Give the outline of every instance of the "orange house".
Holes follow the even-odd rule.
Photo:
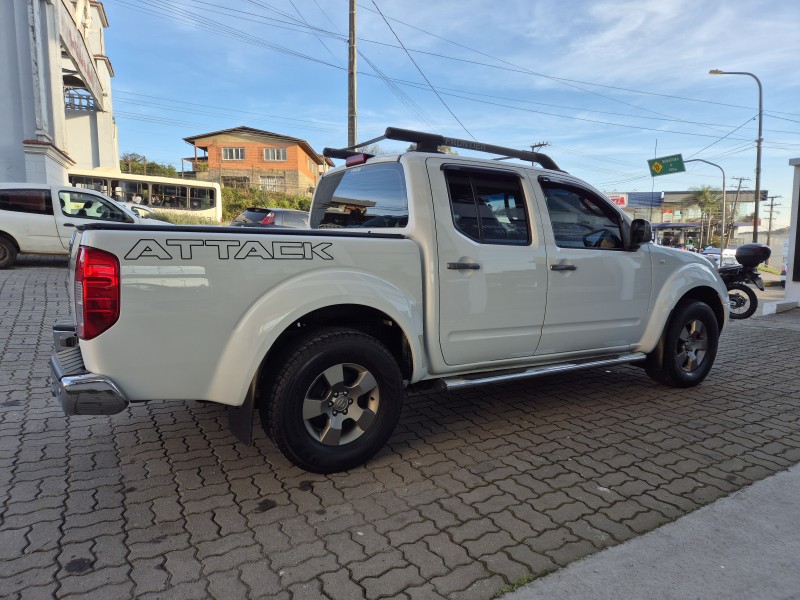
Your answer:
[[[183,138],[194,147],[194,157],[182,159],[191,163],[194,177],[201,180],[217,181],[224,187],[235,187],[242,188],[257,187],[270,191],[286,192],[292,194],[309,194],[313,192],[321,174],[333,165],[332,161],[316,153],[305,140],[271,132],[242,126],[234,128]]]

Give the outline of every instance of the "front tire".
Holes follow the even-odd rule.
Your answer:
[[[733,283],[729,289],[730,315],[731,319],[745,319],[750,317],[756,312],[758,304],[757,296],[749,285],[738,283]]]
[[[649,377],[662,384],[682,388],[696,386],[706,378],[714,362],[718,350],[719,328],[715,315],[709,306],[701,302],[694,301],[679,305],[675,310],[656,349],[648,356],[646,370]]]
[[[404,393],[402,375],[395,359],[386,347],[376,339],[357,330],[342,328],[331,328],[313,332],[297,340],[288,350],[284,363],[278,368],[267,399],[260,407],[262,426],[286,458],[299,467],[312,472],[325,473],[344,471],[364,463],[384,445],[394,430],[400,415]]]

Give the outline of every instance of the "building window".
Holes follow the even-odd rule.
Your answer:
[[[287,157],[286,148],[264,148],[264,161],[286,161]]]
[[[222,160],[245,160],[245,148],[237,148],[224,147],[222,150]]]
[[[250,184],[248,177],[231,176],[221,176],[221,182],[223,187],[243,189],[247,189]]]
[[[285,191],[285,178],[281,176],[260,176],[259,181],[261,189],[267,191],[271,191],[276,192],[281,191]]]

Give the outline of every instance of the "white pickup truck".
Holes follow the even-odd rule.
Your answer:
[[[324,175],[313,198],[309,230],[92,224],[78,229],[71,248],[70,275],[74,297],[72,322],[54,326],[56,349],[51,361],[53,390],[67,414],[115,414],[134,402],[202,400],[228,405],[232,431],[249,443],[255,409],[259,410],[263,427],[287,458],[310,472],[344,471],[367,460],[385,443],[397,423],[406,386],[432,385],[443,391],[622,363],[639,363],[658,383],[687,388],[704,380],[716,357],[719,334],[728,320],[727,291],[713,265],[700,255],[652,245],[649,222],[630,219],[595,189],[562,171],[545,155],[389,127],[385,138],[414,142],[418,149],[398,155],[373,157],[350,150],[326,150],[327,156],[347,158],[347,165]],[[545,168],[436,152],[439,146],[464,147],[537,162]]]
[[[18,254],[35,254],[64,255],[68,253],[69,242],[77,226],[101,222],[108,222],[137,224],[141,223],[158,224],[152,219],[144,220],[131,210],[108,197],[92,190],[59,185],[19,183],[0,183],[0,268],[8,268],[14,263]]]

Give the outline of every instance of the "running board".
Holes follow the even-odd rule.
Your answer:
[[[488,374],[447,378],[437,380],[436,387],[438,391],[453,391],[493,383],[502,383],[542,376],[576,371],[581,370],[629,363],[644,360],[647,356],[643,353],[631,353],[604,359],[594,359],[534,367],[519,371],[504,372]]]

